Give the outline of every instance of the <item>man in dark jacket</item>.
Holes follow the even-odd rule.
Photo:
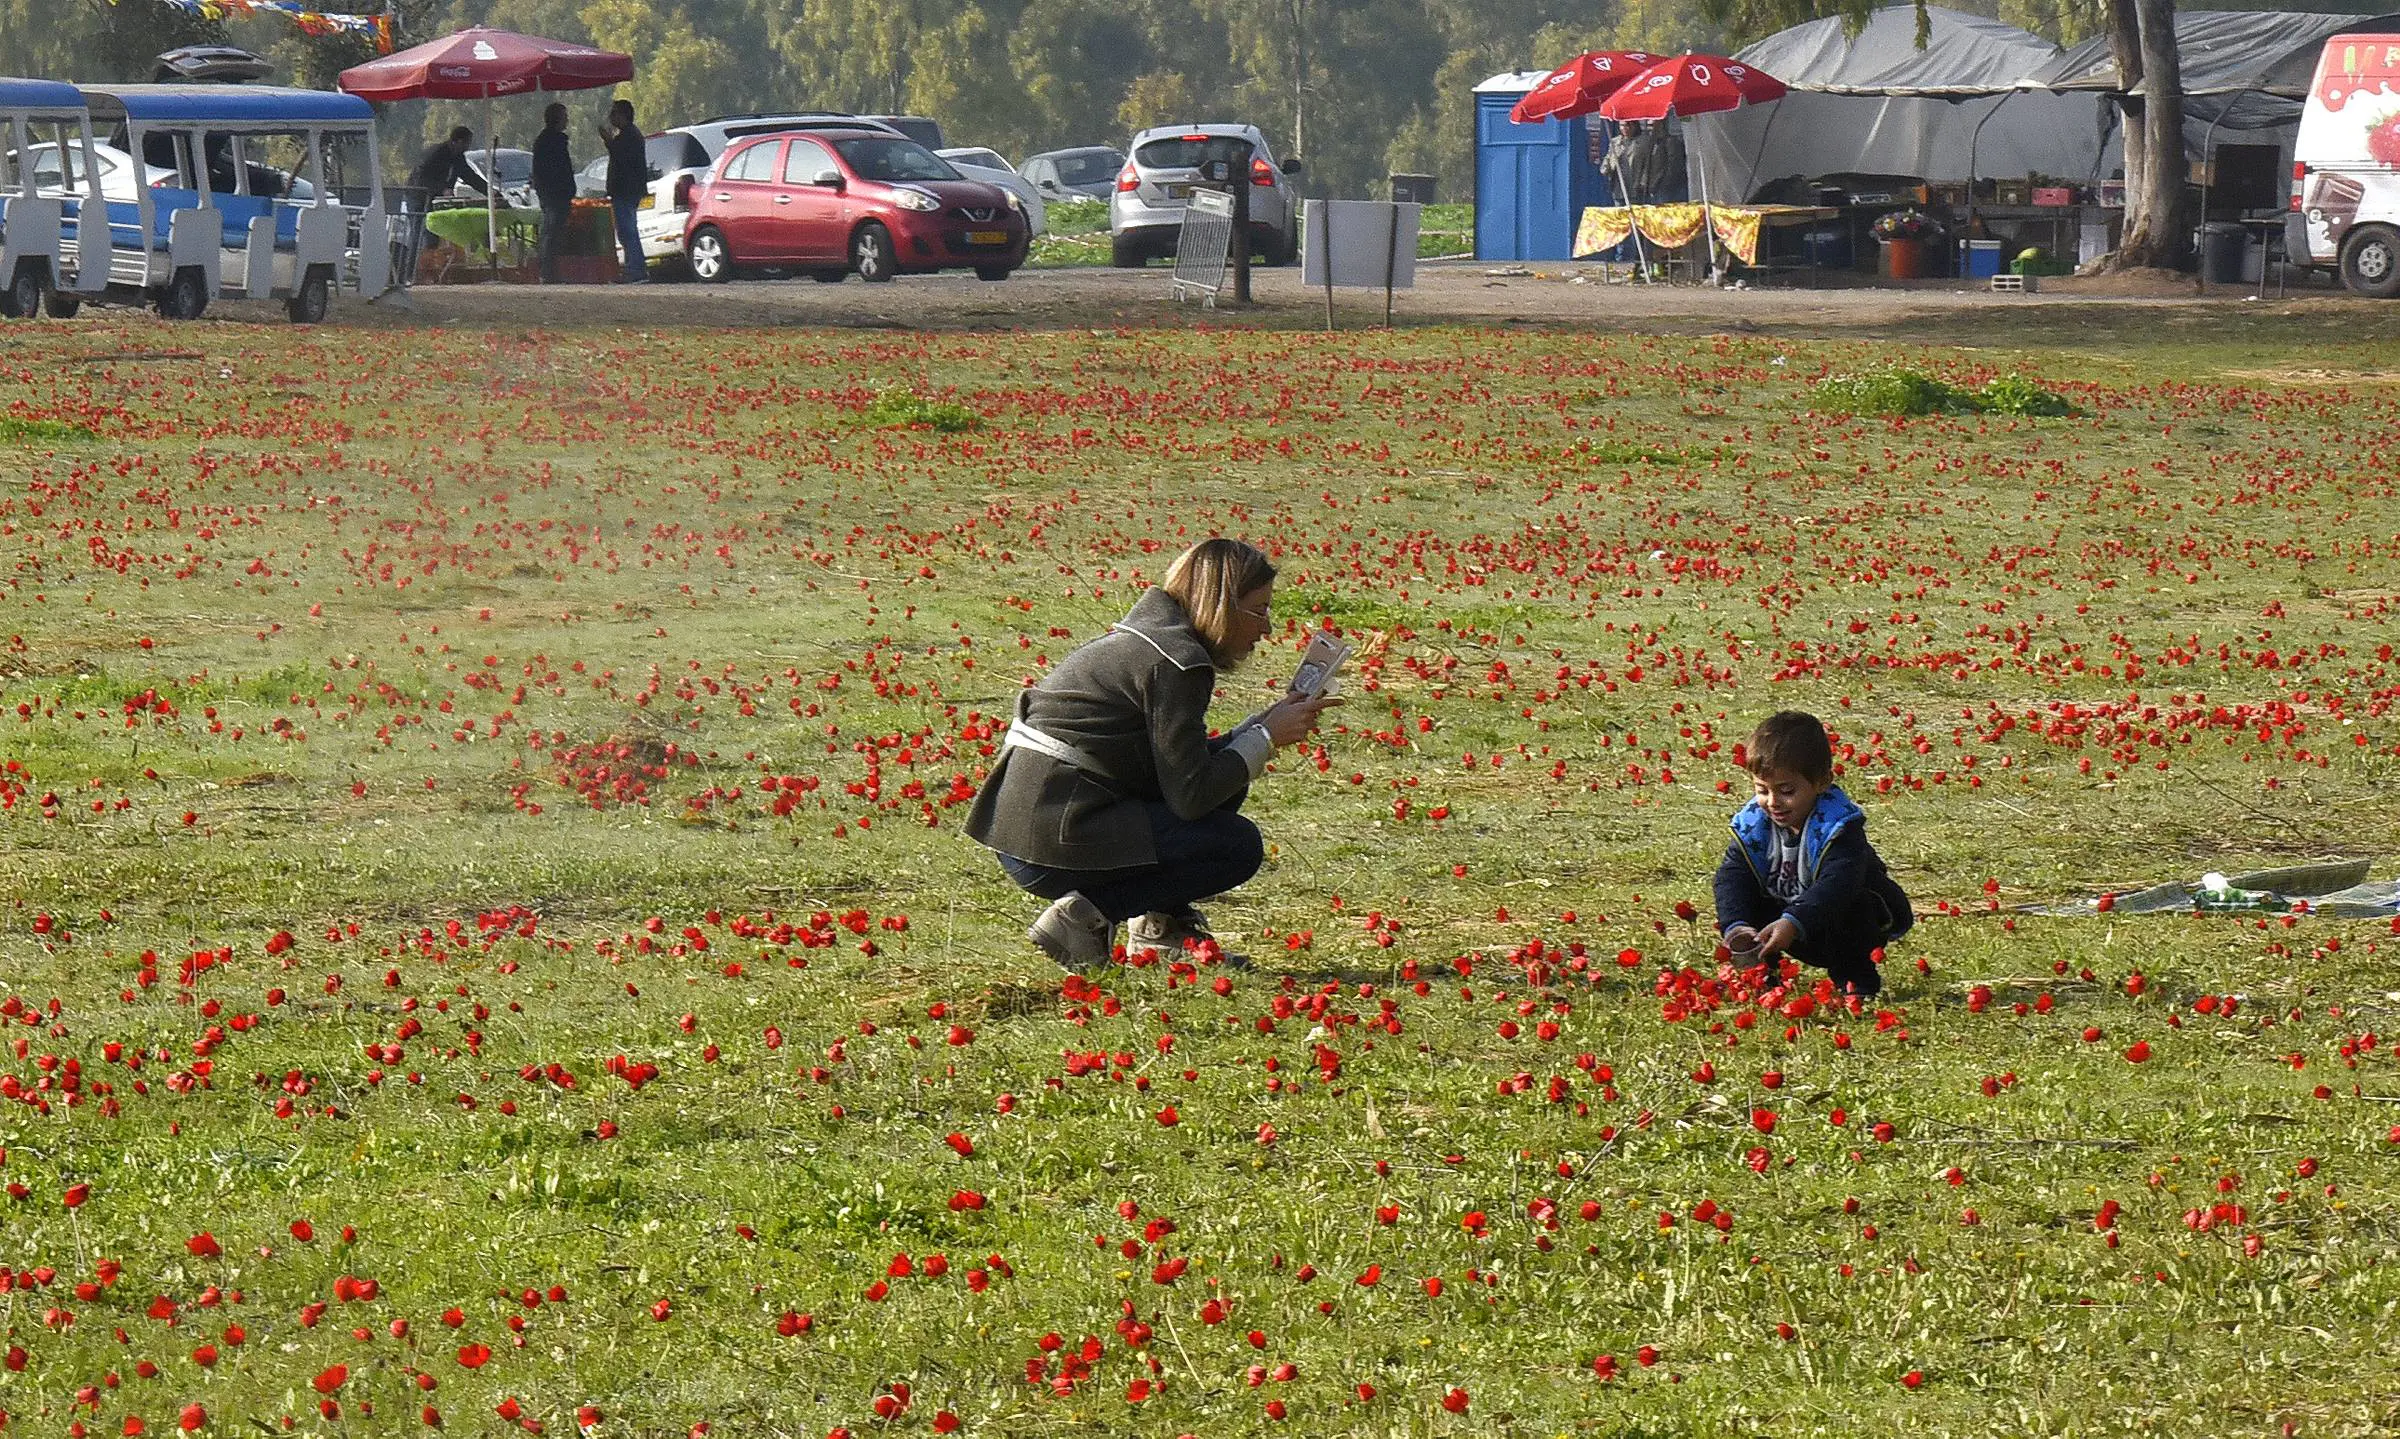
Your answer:
[[[1734,833],[1715,878],[1716,919],[1723,941],[1741,966],[1763,963],[1773,978],[1785,956],[1825,969],[1837,986],[1864,999],[1881,990],[1875,952],[1913,926],[1913,911],[1865,835],[1865,816],[1833,781],[1831,742],[1819,720],[1799,711],[1785,711],[1760,724],[1741,757],[1753,778],[1754,798],[1732,821]]]
[[[436,200],[450,194],[454,185],[463,183],[479,194],[488,194],[485,179],[464,159],[474,139],[472,129],[463,125],[454,128],[444,140],[428,147],[411,173],[408,186],[419,193],[419,249],[429,244],[429,235],[422,218]]]
[[[646,140],[635,122],[635,110],[630,100],[615,100],[600,133],[607,152],[606,189],[613,208],[616,234],[622,254],[624,283],[642,283],[649,279],[638,226],[638,210],[650,183]]]
[[[543,283],[558,282],[556,259],[567,232],[577,186],[567,136],[568,110],[564,104],[552,103],[544,111],[544,128],[533,144],[531,182],[540,206],[539,261]]]

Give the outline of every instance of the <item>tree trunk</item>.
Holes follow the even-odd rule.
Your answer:
[[[2189,261],[2191,215],[2186,193],[2187,165],[2183,140],[2184,108],[2179,55],[2174,30],[2175,0],[2133,0],[2139,14],[2140,59],[2143,67],[2143,127],[2138,146],[2142,157],[2139,207],[2135,207],[2132,157],[2138,145],[2129,125],[2126,141],[2128,160],[2128,221],[2118,253],[2119,267],[2183,268]]]
[[[2120,113],[2126,197],[2122,234],[2130,236],[2138,232],[2146,200],[2146,113],[2143,99],[2130,93],[2142,80],[2144,73],[2137,0],[2108,0],[2108,36],[2118,73],[2117,102]]]
[[[1307,0],[1286,0],[1285,10],[1290,29],[1293,94],[1293,125],[1287,155],[1300,155],[1304,153],[1305,105],[1310,60],[1307,31],[1309,5]]]

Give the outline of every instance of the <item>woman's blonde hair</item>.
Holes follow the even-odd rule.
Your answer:
[[[1220,537],[1202,541],[1176,558],[1167,570],[1160,587],[1182,604],[1194,628],[1221,666],[1240,598],[1273,583],[1277,573],[1265,553],[1245,542]]]

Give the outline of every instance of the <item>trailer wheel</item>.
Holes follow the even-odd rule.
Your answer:
[[[287,313],[291,322],[298,325],[314,325],[323,322],[328,312],[331,283],[330,266],[310,266],[297,291],[287,300]]]
[[[204,273],[198,266],[186,266],[176,271],[163,291],[159,293],[156,303],[159,314],[166,319],[182,321],[195,320],[201,317],[207,307],[208,297]]]
[[[39,314],[45,287],[43,270],[35,260],[21,260],[4,290],[0,290],[0,316],[12,319],[33,318]]]
[[[2383,225],[2366,225],[2353,228],[2342,246],[2339,259],[2340,275],[2345,286],[2355,292],[2377,298],[2391,298],[2400,294],[2400,232]]]
[[[51,288],[44,296],[44,311],[49,317],[62,320],[74,318],[79,312],[83,301],[80,296]]]

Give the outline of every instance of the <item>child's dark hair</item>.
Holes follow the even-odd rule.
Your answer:
[[[1770,716],[1758,725],[1746,746],[1746,768],[1753,776],[1778,771],[1796,774],[1814,783],[1829,780],[1833,772],[1832,744],[1822,723],[1814,715],[1800,711],[1781,711]]]

